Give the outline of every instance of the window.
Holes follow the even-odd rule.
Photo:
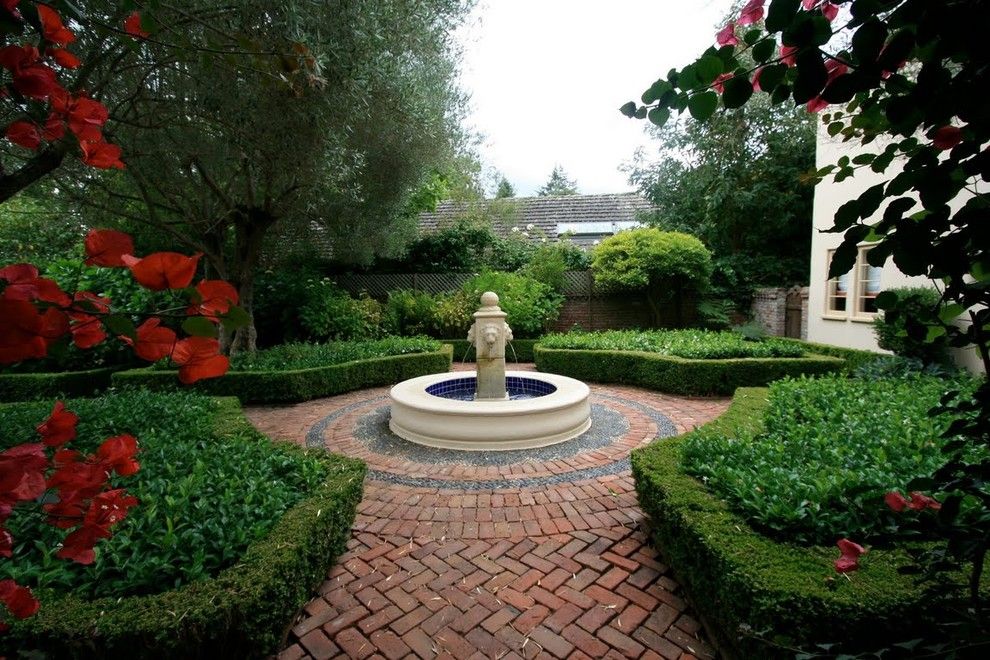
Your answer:
[[[873,318],[877,312],[876,299],[881,290],[881,267],[871,266],[867,261],[867,256],[872,247],[866,246],[859,249],[856,263],[853,269],[847,273],[828,280],[826,292],[826,316],[849,318]],[[830,264],[835,251],[831,249],[828,253],[828,263]]]

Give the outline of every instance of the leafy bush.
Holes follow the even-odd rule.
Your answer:
[[[381,304],[366,296],[355,299],[338,287],[328,278],[308,280],[304,292],[304,303],[299,310],[300,321],[309,339],[320,340],[344,340],[373,338],[381,334],[383,316]]]
[[[113,486],[125,486],[141,502],[116,529],[114,536],[98,545],[96,562],[87,566],[55,559],[59,535],[40,520],[14,512],[7,525],[15,539],[30,539],[46,549],[43,554],[15,544],[16,562],[2,562],[0,576],[83,597],[115,597],[155,593],[210,577],[238,562],[247,546],[265,536],[282,514],[325,478],[325,472],[318,460],[284,453],[248,426],[233,434],[225,434],[217,401],[190,393],[159,394],[137,391],[69,401],[67,406],[81,416],[74,448],[87,453],[94,451],[103,438],[127,432],[139,438],[141,470],[124,482],[115,476]],[[0,416],[0,437],[4,447],[34,441],[33,426],[48,414],[51,402],[5,405]]]
[[[304,264],[300,267],[291,269],[285,268],[271,269],[258,273],[255,281],[253,311],[259,346],[269,346],[304,339],[305,335],[300,318],[300,309],[308,301],[307,294],[308,283],[320,279],[321,275],[312,264]]]
[[[563,290],[565,282],[564,275],[568,270],[586,270],[590,265],[590,257],[583,249],[565,239],[560,241],[540,243],[532,253],[528,261],[518,272],[523,275],[530,277],[546,285],[559,293]]]
[[[893,519],[881,499],[887,491],[901,488],[912,479],[926,475],[945,461],[940,449],[945,441],[938,439],[950,420],[927,415],[947,389],[947,383],[939,378],[919,377],[867,381],[835,377],[788,379],[770,385],[769,405],[763,417],[764,431],[756,436],[707,433],[693,435],[684,445],[685,471],[703,480],[710,489],[742,512],[752,523],[785,538],[803,542],[831,543],[838,537],[863,538],[883,532]]]
[[[384,313],[390,332],[403,336],[429,334],[434,327],[436,320],[436,311],[437,303],[434,297],[427,293],[413,290],[389,291]]]
[[[539,342],[543,348],[624,351],[641,351],[684,358],[699,359],[755,358],[775,357],[802,357],[806,351],[798,345],[778,341],[773,338],[757,341],[749,341],[738,333],[695,330],[642,331],[630,330],[618,330],[592,333],[576,332],[561,334],[548,334]]]
[[[462,292],[470,303],[472,313],[479,304],[481,294],[487,291],[493,291],[498,294],[500,300],[499,305],[507,314],[507,322],[513,330],[514,336],[522,338],[539,336],[559,315],[564,298],[548,286],[529,277],[514,273],[492,272],[483,273],[468,280],[462,287]],[[470,319],[462,332],[466,333],[470,323]]]
[[[442,349],[442,343],[423,337],[405,338],[389,337],[378,340],[368,341],[341,341],[322,344],[296,343],[283,345],[250,353],[242,353],[231,357],[231,371],[265,371],[294,370],[324,367],[353,361],[416,353],[436,352]]]
[[[958,375],[960,370],[954,367],[937,364],[925,364],[921,360],[887,355],[883,355],[859,365],[852,373],[853,377],[865,380],[873,380],[881,378],[906,378],[919,375],[925,375],[943,378],[950,378]]]
[[[61,396],[89,396],[109,387],[113,372],[124,367],[118,366],[84,370],[47,373],[0,373],[0,401],[7,402],[55,398]]]
[[[889,309],[875,319],[873,327],[879,347],[902,357],[920,360],[925,364],[950,364],[947,339],[945,335],[926,341],[927,326],[938,326],[937,312],[941,298],[937,291],[928,287],[890,289],[884,294],[893,294],[896,298],[895,309]]]

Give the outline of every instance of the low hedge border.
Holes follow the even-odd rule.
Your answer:
[[[730,395],[739,387],[763,386],[786,376],[811,375],[842,371],[846,363],[840,358],[810,354],[800,358],[688,359],[646,352],[560,349],[550,349],[537,345],[534,350],[536,367],[541,371],[556,373],[591,382],[631,384],[662,392],[683,395]]]
[[[201,381],[191,387],[205,393],[218,396],[235,396],[243,403],[283,403],[298,402],[342,393],[363,388],[394,384],[400,381],[422,375],[449,371],[452,359],[452,348],[447,345],[435,352],[408,354],[348,362],[324,367],[279,371],[232,371],[220,378]],[[166,390],[184,387],[178,380],[176,371],[145,368],[114,373],[111,380],[113,386]]]
[[[905,552],[874,547],[860,559],[861,569],[846,579],[832,569],[839,552],[835,547],[805,547],[775,541],[753,530],[741,516],[731,511],[727,504],[710,493],[702,483],[682,472],[681,448],[688,435],[662,440],[632,452],[631,462],[640,504],[651,519],[654,539],[694,603],[701,609],[709,628],[729,657],[794,657],[794,651],[783,646],[799,647],[812,650],[815,644],[841,642],[851,648],[874,649],[886,642],[900,642],[920,636],[923,617],[930,607],[923,590],[913,583],[913,577],[897,573],[898,567],[911,563]],[[693,433],[715,432],[733,434],[758,433],[762,426],[762,414],[767,405],[767,389],[739,388],[727,413]]]
[[[844,371],[848,373],[852,373],[861,366],[888,354],[864,350],[810,342],[793,338],[777,338],[777,339],[802,346],[810,353],[835,357],[845,360],[846,364]]]
[[[534,361],[534,347],[541,340],[537,339],[514,339],[506,349],[506,367],[511,370],[513,362],[528,363]],[[472,362],[476,361],[476,352],[472,343],[462,339],[442,339],[443,343],[453,345],[453,361],[462,362],[460,361]]]
[[[111,385],[111,376],[115,371],[119,371],[122,367],[104,367],[90,370],[61,372],[19,373],[0,374],[0,401],[7,402],[27,401],[59,397],[80,397],[91,396]]]
[[[263,657],[277,651],[296,612],[305,603],[347,545],[358,502],[362,496],[365,465],[360,461],[316,450],[327,469],[327,478],[321,486],[285,513],[265,538],[250,545],[239,562],[213,578],[154,595],[89,600],[38,592],[43,605],[37,616],[12,623],[11,631],[0,637],[0,648],[14,656],[18,650],[37,649],[49,653],[49,657],[98,658],[229,658]],[[236,399],[222,399],[217,421],[217,434],[258,433],[245,418]],[[303,448],[287,443],[275,443],[282,452],[304,452]]]

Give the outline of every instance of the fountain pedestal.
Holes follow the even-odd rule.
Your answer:
[[[467,339],[473,343],[476,351],[477,383],[475,399],[479,401],[494,400],[504,400],[508,398],[505,382],[505,350],[507,342],[513,338],[511,329],[505,321],[507,314],[500,309],[498,296],[493,292],[485,292],[481,297],[481,307],[473,314],[475,321],[469,331]]]

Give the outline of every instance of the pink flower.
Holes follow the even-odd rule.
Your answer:
[[[741,26],[753,24],[762,19],[764,15],[764,8],[765,0],[750,0],[742,9],[737,23]]]
[[[759,80],[762,74],[764,67],[759,67],[754,73],[752,81],[752,84],[754,91],[762,91],[761,86],[760,88]]]
[[[846,573],[859,569],[858,558],[867,551],[860,545],[845,538],[837,541],[837,546],[840,550],[841,554],[840,558],[834,562],[835,570],[840,573]]]
[[[735,35],[735,23],[731,21],[723,27],[716,35],[716,40],[719,46],[724,46],[729,45],[734,46],[739,44],[739,40]]]
[[[936,511],[941,509],[941,504],[937,501],[917,491],[915,491],[910,493],[911,502],[907,505],[910,509],[918,511],[928,508]]]
[[[734,77],[732,73],[723,73],[718,75],[712,84],[712,87],[717,93],[722,94],[724,91],[724,82]]]
[[[889,507],[891,509],[896,512],[902,512],[908,504],[908,500],[897,491],[890,491],[884,497],[884,501]]]
[[[782,45],[780,49],[780,58],[783,63],[789,66],[796,66],[796,55],[800,48],[797,47]]]

